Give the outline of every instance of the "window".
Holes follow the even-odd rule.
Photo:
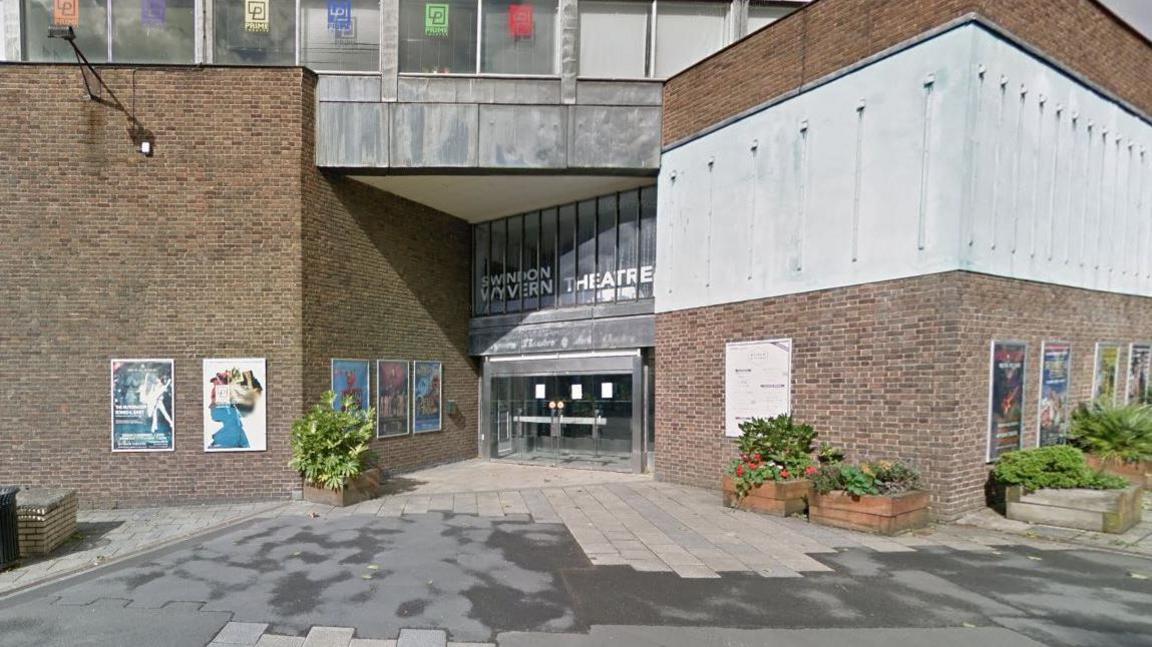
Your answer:
[[[482,52],[481,72],[488,73],[532,75],[550,75],[556,73],[555,53],[557,5],[556,0],[482,0],[482,12],[483,18],[481,48]]]
[[[24,60],[40,62],[75,61],[75,55],[71,46],[64,39],[48,39],[49,26],[59,21],[53,19],[53,0],[24,0],[22,15],[23,29],[26,39],[23,55]],[[79,0],[74,20],[75,43],[91,63],[106,62],[108,58],[107,19],[107,0]]]
[[[295,63],[296,18],[295,11],[295,0],[216,0],[213,4],[214,25],[213,62],[219,64],[291,65]]]
[[[194,0],[110,0],[112,16],[112,60],[151,63],[188,63],[193,61],[195,44]]]
[[[760,29],[785,16],[794,10],[790,7],[751,4],[748,9],[748,13],[747,30],[749,34]]]
[[[301,0],[300,5],[301,16],[300,53],[301,64],[319,71],[374,71],[379,69],[380,33],[380,0]]]
[[[675,2],[661,1],[657,3],[655,73],[656,77],[669,77],[718,50],[725,45],[727,26],[727,4],[715,3]]]
[[[477,0],[400,0],[399,59],[400,71],[406,73],[441,73],[472,74],[476,73],[477,27]]]
[[[646,2],[632,2],[589,0],[582,0],[579,4],[579,74],[584,77],[603,78],[642,78],[647,76],[650,32],[651,5]]]

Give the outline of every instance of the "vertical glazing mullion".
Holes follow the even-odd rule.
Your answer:
[[[476,34],[477,38],[476,49],[475,74],[479,75],[481,72],[482,42],[483,38],[483,0],[477,0],[477,17]]]
[[[302,23],[300,11],[301,11],[300,0],[295,0],[295,21],[296,25],[294,43],[294,63],[296,66],[300,66],[300,48]]]
[[[614,289],[615,295],[614,301],[620,301],[621,289],[619,278],[620,260],[620,195],[619,191],[616,195],[615,208],[615,223],[613,233],[615,237],[614,252],[614,260],[613,264],[614,270],[614,279],[615,285]]]
[[[647,77],[656,77],[656,50],[657,28],[657,15],[658,9],[657,4],[658,0],[652,0],[649,29],[648,30],[648,70]]]
[[[107,0],[106,5],[106,61],[110,63],[114,62],[113,55],[113,31],[114,27],[113,12],[113,0]]]
[[[561,220],[560,215],[560,207],[555,208],[555,224],[553,228],[553,256],[552,260],[553,266],[552,272],[553,276],[553,293],[552,306],[554,309],[560,307],[560,289],[562,284],[562,280],[560,274],[560,258],[559,237]]]

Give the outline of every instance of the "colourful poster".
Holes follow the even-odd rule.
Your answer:
[[[236,359],[204,359],[203,364],[203,396],[204,446],[205,452],[263,451],[267,449],[266,377],[265,362],[264,358],[240,358]]]
[[[249,32],[264,33],[269,32],[269,0],[244,0],[245,31]]]
[[[145,27],[164,27],[166,20],[166,0],[141,0],[141,25]]]
[[[79,27],[79,0],[53,0],[53,15],[52,24],[55,26],[66,27],[64,26]]]
[[[1096,346],[1094,369],[1093,399],[1111,404],[1117,403],[1117,386],[1119,381],[1120,361],[1120,345],[1113,343],[1098,342]]]
[[[409,402],[410,382],[409,363],[405,360],[377,360],[377,414],[378,418],[377,437],[397,436],[409,434],[410,429],[410,413]]]
[[[1042,346],[1042,358],[1039,407],[1038,444],[1044,446],[1066,443],[1069,419],[1069,405],[1068,398],[1070,367],[1070,344],[1061,342],[1045,342]]]
[[[442,363],[434,361],[414,361],[413,366],[413,399],[414,403],[413,424],[413,433],[432,432],[442,430],[442,408],[441,404],[442,390]]]
[[[429,3],[425,5],[425,35],[429,37],[447,37],[449,33],[449,5],[440,3]]]
[[[993,341],[992,346],[990,381],[990,402],[988,460],[993,461],[1003,453],[1020,449],[1022,433],[1022,406],[1027,345],[1019,342],[1007,342]]]
[[[338,33],[346,33],[352,30],[352,0],[328,0],[327,7],[327,26],[328,30]]]
[[[508,17],[509,35],[514,39],[528,39],[533,37],[534,33],[534,7],[530,4],[513,4],[508,7]]]
[[[1132,343],[1129,348],[1129,369],[1127,381],[1126,396],[1125,402],[1129,404],[1152,404],[1152,355],[1152,344],[1138,344]]]
[[[371,393],[370,384],[371,362],[367,360],[345,359],[332,359],[331,364],[331,389],[336,395],[334,406],[336,411],[342,410],[344,401],[349,398],[356,408],[363,409],[371,408]]]
[[[112,452],[172,451],[174,447],[174,361],[170,359],[112,359],[111,364]]]

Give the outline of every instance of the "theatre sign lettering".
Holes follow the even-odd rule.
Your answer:
[[[551,267],[541,267],[525,271],[496,273],[482,276],[479,297],[483,302],[512,300],[528,297],[550,296],[556,294],[556,284]],[[560,282],[562,291],[566,293],[614,289],[624,287],[635,287],[652,284],[654,276],[654,266],[648,265],[603,272],[594,272],[567,278]]]

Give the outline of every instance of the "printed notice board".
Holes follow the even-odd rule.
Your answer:
[[[790,413],[792,339],[774,339],[758,341],[727,343],[725,353],[725,436],[736,437],[740,435],[740,424],[754,418],[767,418]]]

